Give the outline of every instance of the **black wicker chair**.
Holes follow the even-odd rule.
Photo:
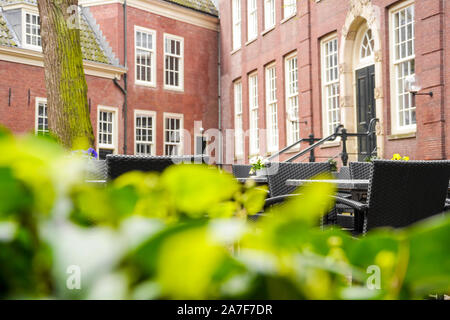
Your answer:
[[[180,163],[194,163],[199,164],[204,163],[208,163],[210,157],[204,156],[142,156],[120,155],[108,155],[106,161],[107,167],[108,179],[113,180],[127,172],[136,170],[146,172],[162,172],[169,166]]]
[[[271,198],[266,200],[266,207],[283,201],[284,196],[292,193],[297,188],[294,186],[287,186],[285,182],[289,179],[309,179],[322,173],[331,173],[331,166],[329,162],[315,163],[270,163],[268,166],[268,185]]]
[[[237,178],[246,178],[250,176],[251,165],[243,165],[233,164],[232,167],[232,171],[233,175]]]
[[[369,179],[371,175],[372,165],[373,167],[372,163],[368,162],[350,162],[349,167],[351,179],[363,179],[361,180]]]
[[[103,181],[107,180],[107,168],[106,161],[104,160],[90,160],[87,164],[86,172],[86,176],[85,179],[89,181]]]
[[[351,177],[350,170],[348,166],[342,166],[339,171],[336,175],[336,179],[351,179]]]
[[[368,200],[367,204],[347,199],[336,197],[337,203],[348,205],[355,210],[355,233],[364,233],[371,229],[379,227],[389,227],[400,228],[445,211],[446,197],[450,175],[450,161],[402,161],[374,160],[368,193]]]

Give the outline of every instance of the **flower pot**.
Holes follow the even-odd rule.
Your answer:
[[[257,170],[256,171],[256,176],[266,176],[267,174],[267,172],[265,168]]]

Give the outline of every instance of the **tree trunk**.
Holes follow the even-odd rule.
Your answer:
[[[89,108],[87,100],[87,85],[84,73],[83,62],[80,40],[80,29],[73,25],[74,15],[78,12],[71,9],[78,5],[78,0],[38,0],[38,5],[41,21],[41,32],[47,93],[49,130],[58,140],[61,144],[68,148],[80,147],[79,143],[84,139],[85,147],[94,146],[94,135],[89,113]]]

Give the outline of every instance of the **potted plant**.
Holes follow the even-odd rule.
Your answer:
[[[396,153],[397,154],[394,154],[392,159],[390,160],[396,160],[409,161],[409,157],[407,156],[403,156],[403,158],[400,154]]]
[[[250,175],[254,174],[257,176],[263,176],[267,175],[266,166],[266,165],[263,158],[259,156],[250,159],[251,169],[249,173]]]

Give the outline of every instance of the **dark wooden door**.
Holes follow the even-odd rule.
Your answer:
[[[366,133],[368,130],[369,124],[372,119],[376,118],[376,113],[374,93],[375,85],[375,70],[374,65],[370,66],[356,71],[357,89],[357,133]],[[370,157],[372,152],[376,147],[376,135],[367,136],[358,137],[358,161],[363,161],[368,157]]]
[[[207,144],[205,137],[199,136],[197,136],[196,139],[196,149],[195,154],[198,155],[204,155],[206,150]]]

